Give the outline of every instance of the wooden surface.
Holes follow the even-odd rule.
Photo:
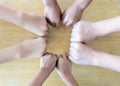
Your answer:
[[[31,59],[26,59],[28,58],[21,59],[3,64],[0,65],[0,86],[26,86],[30,82],[32,78],[39,68],[39,58],[34,58],[34,57]],[[80,86],[120,86],[120,73],[115,72],[110,70],[103,69],[103,68],[86,66],[74,65],[73,66],[73,73]],[[109,18],[115,17],[120,15],[120,0],[93,0],[92,4],[87,8],[82,19],[84,20],[95,21],[93,22],[98,21]],[[0,48],[2,48],[10,46],[23,41],[24,40],[34,37],[38,37],[37,36],[27,31],[26,31],[22,28],[15,25],[2,20],[0,20]],[[65,26],[62,26],[58,29],[50,27],[48,47],[48,51],[52,52],[53,53],[61,54],[64,52],[68,52],[69,48],[69,42],[71,30],[73,28],[69,27],[67,30]],[[104,51],[110,53],[118,55],[120,55],[120,35],[118,32],[117,34],[109,35],[98,39],[88,44],[98,50]],[[24,11],[30,13],[34,13],[43,15],[44,9],[42,2],[42,0],[0,0],[0,1],[21,11]],[[65,86],[65,85],[59,77],[56,72],[57,71],[54,71],[44,84],[43,86]],[[74,0],[58,0],[60,5],[62,9],[63,10],[69,6]]]

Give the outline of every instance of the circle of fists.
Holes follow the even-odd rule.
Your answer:
[[[46,71],[44,72],[45,76],[43,77],[45,77],[42,83],[45,81],[45,80],[51,73],[56,67],[57,72],[61,78],[65,83],[68,86],[78,86],[78,85],[74,77],[71,72],[72,68],[72,62],[77,64],[84,65],[88,65],[99,66],[109,68],[111,68],[107,65],[103,66],[105,64],[103,60],[102,66],[101,65],[98,60],[102,60],[98,58],[95,58],[99,56],[97,55],[102,55],[102,56],[106,55],[105,53],[101,53],[97,51],[96,51],[90,47],[86,45],[86,43],[91,41],[95,39],[96,37],[101,36],[103,36],[103,34],[101,35],[101,31],[97,29],[96,28],[96,24],[91,22],[85,21],[79,21],[81,18],[83,12],[86,7],[87,7],[91,0],[88,0],[87,4],[85,6],[80,4],[85,4],[83,0],[83,2],[80,2],[80,0],[76,0],[71,6],[62,13],[60,8],[57,2],[57,0],[54,1],[54,3],[48,2],[50,3],[46,3],[45,0],[44,1],[45,9],[46,23],[48,22],[51,25],[55,27],[59,27],[61,24],[62,21],[64,25],[68,26],[73,25],[73,29],[71,34],[70,45],[70,50],[69,55],[65,54],[57,56],[56,54],[48,53],[46,53],[46,48],[43,49],[44,53],[42,53],[41,58],[40,66],[40,70],[47,70],[47,73]],[[47,30],[43,30],[43,31],[45,35],[43,35],[41,36],[46,36],[48,32],[48,28],[47,24],[46,24]],[[37,30],[38,34],[40,34],[39,32],[38,32]],[[46,46],[48,45],[42,44]],[[35,85],[31,85],[29,86],[33,86]],[[45,22],[45,17],[44,20]],[[97,27],[99,27],[98,25]],[[42,35],[38,35],[40,36]],[[74,11],[76,12],[73,12]]]

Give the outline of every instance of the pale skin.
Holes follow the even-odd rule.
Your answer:
[[[76,0],[72,3],[74,4],[72,4],[64,11],[62,19],[63,20],[63,24],[65,24],[67,26],[73,25],[78,22],[81,18],[84,11],[90,3],[92,0]],[[73,13],[73,11],[74,11],[74,12]]]
[[[47,79],[54,69],[56,65],[57,59],[57,55],[48,53],[45,54],[45,55],[41,57],[40,66],[40,68],[38,72],[34,77],[32,81],[30,82],[29,86],[42,86],[42,85],[46,79]]]
[[[4,20],[9,22],[20,26],[24,28],[24,29],[29,31],[37,35],[42,36],[46,36],[48,32],[48,28],[47,23],[45,17],[39,16],[39,15],[24,13],[26,12],[17,11],[17,10],[6,5],[2,3],[0,3],[0,19]]]
[[[57,0],[43,0],[43,3],[45,7],[45,12],[44,12],[47,20],[51,25],[55,27],[59,27],[61,23],[62,17],[61,9],[60,8],[58,2],[57,4]]]
[[[56,67],[58,73],[63,80],[67,86],[78,86],[78,85],[74,77],[71,72],[72,67],[72,63],[71,62],[68,58],[66,54],[65,54],[58,56],[54,54],[46,53],[45,55],[41,57],[40,66],[40,68],[38,72],[34,77],[32,81],[30,82],[29,86],[42,86],[46,79],[47,79],[54,69]]]
[[[97,51],[86,45],[81,43],[71,43],[70,52],[70,54],[69,59],[73,62],[77,64],[84,65],[88,65],[97,66],[113,70],[119,72],[120,72],[120,56],[113,55],[106,53],[98,51]]]
[[[120,17],[115,17],[117,18],[113,18],[102,21],[94,22],[84,21],[80,21],[74,25],[74,27],[72,31],[71,38],[71,42],[82,42],[86,43],[91,41],[95,39],[97,37],[99,37],[114,33],[119,32],[120,32]]]
[[[82,44],[83,42],[85,43],[89,42],[93,40],[97,37],[99,37],[114,33],[119,32],[120,32],[120,17],[115,17],[117,18],[113,18],[102,21],[97,22],[93,23],[95,22],[79,21],[76,25],[75,23],[74,28],[72,32],[71,39],[70,53],[70,57],[68,58],[72,59],[70,60],[77,64],[88,65],[98,66],[114,70],[120,72],[120,56],[117,56],[101,52],[95,50],[91,48],[86,45]]]
[[[57,72],[63,81],[65,82],[66,86],[78,86],[78,84],[75,79],[71,72],[72,68],[72,64],[67,55],[65,54],[58,56],[59,57],[58,62],[56,68]]]
[[[39,57],[43,55],[46,51],[46,47],[47,43],[46,45],[47,41],[46,43],[46,38],[40,37],[36,38],[27,40],[15,45],[2,49],[0,49],[0,64],[3,63],[13,60],[18,59],[24,57],[30,58],[31,57]],[[7,55],[6,53],[7,51]]]
[[[45,8],[45,15],[49,23],[54,26],[58,27],[60,25],[61,19],[63,21],[63,25],[64,24],[67,26],[73,25],[81,19],[83,11],[85,10],[92,0],[75,0],[73,4],[68,7],[64,12],[62,18],[61,16],[62,12],[61,14],[61,10],[57,2],[57,0],[43,0],[43,1]],[[74,9],[74,13],[73,11]]]

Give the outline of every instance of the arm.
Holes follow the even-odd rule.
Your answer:
[[[95,59],[97,63],[96,66],[98,66],[110,69],[115,71],[120,72],[120,56],[113,55],[106,53],[96,51],[96,55],[95,53],[96,58]]]
[[[0,49],[0,63],[2,63],[12,60],[20,58],[20,54],[21,56],[19,45],[14,45],[16,46],[7,47],[9,48]]]
[[[102,21],[94,23],[94,28],[96,28],[97,32],[98,37],[99,36],[102,36],[113,33],[120,32],[120,17],[116,17],[116,18],[109,19]]]
[[[78,84],[75,79],[71,72],[72,64],[71,62],[66,55],[65,53],[64,55],[60,55],[59,58],[59,62],[58,60],[57,67],[56,68],[58,73],[61,78],[65,83],[67,86],[78,86]]]
[[[93,1],[91,0],[78,0],[74,1],[79,4],[77,5],[81,8],[79,9],[84,9]]]
[[[45,17],[44,17],[37,15],[30,13],[32,14],[30,14],[23,12],[18,11],[2,3],[0,3],[0,19],[2,19],[9,22],[20,26],[27,30],[28,30],[28,31],[40,36],[46,36],[47,34],[48,28],[47,23]]]
[[[66,74],[60,75],[64,78],[62,78],[66,85],[69,86],[79,86],[74,77],[72,73],[67,72]]]
[[[120,56],[117,56],[109,54],[102,52],[97,51],[90,47],[84,44],[80,43],[71,43],[70,52],[70,54],[69,59],[73,62],[77,64],[84,65],[98,66],[101,67],[109,69],[120,72]]]
[[[46,18],[49,24],[50,23],[52,26],[59,27],[61,23],[61,17],[62,15],[61,8],[60,8],[58,3],[57,0],[43,0],[43,3],[45,7],[44,12]]]
[[[22,19],[21,21],[22,16],[22,12],[18,12],[18,11],[2,3],[0,3],[0,19],[2,19],[15,24],[20,25],[22,24]]]
[[[49,72],[48,74],[48,69],[42,68],[40,68],[40,69],[37,74],[36,74],[34,78],[30,84],[29,86],[42,86],[43,82],[47,79],[50,74]]]
[[[0,63],[2,63],[13,60],[23,57],[39,57],[43,55],[45,53],[46,49],[46,38],[39,37],[39,38],[32,39],[26,40],[20,43],[10,47],[2,49],[0,49]]]
[[[40,64],[41,62],[40,69],[37,74],[36,74],[34,78],[29,85],[30,86],[42,86],[42,85],[44,82],[49,76],[54,69],[56,64],[57,59],[56,56],[56,55],[51,54],[47,53],[45,56],[41,57],[41,61]]]

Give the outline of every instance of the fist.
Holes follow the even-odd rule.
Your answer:
[[[81,7],[78,7],[81,5],[76,2],[75,2],[64,11],[62,21],[63,19],[63,24],[65,24],[67,26],[73,25],[79,21],[80,20],[83,13],[83,10],[79,8]]]
[[[73,30],[72,29],[71,40],[73,42],[82,42],[86,43],[92,40],[96,37],[96,29],[94,27],[93,23],[85,21],[79,21],[79,22],[75,24]]]
[[[46,53],[42,58],[41,56],[40,67],[41,68],[43,68],[49,70],[47,71],[51,70],[50,71],[54,69],[56,64],[57,58],[58,57],[54,54]]]
[[[61,14],[62,16],[61,10],[57,2],[55,2],[56,4],[55,5],[53,4],[50,6],[45,6],[45,15],[48,22],[52,25],[56,27],[60,26],[61,20]]]
[[[60,55],[59,58],[56,69],[57,69],[58,72],[63,74],[71,72],[72,67],[72,63],[71,62],[66,54],[62,54],[64,55]]]
[[[70,54],[69,59],[73,62],[77,64],[84,65],[92,65],[93,64],[95,60],[94,59],[96,56],[96,54],[94,50],[86,45],[85,45],[81,43],[71,43],[70,48]]]

